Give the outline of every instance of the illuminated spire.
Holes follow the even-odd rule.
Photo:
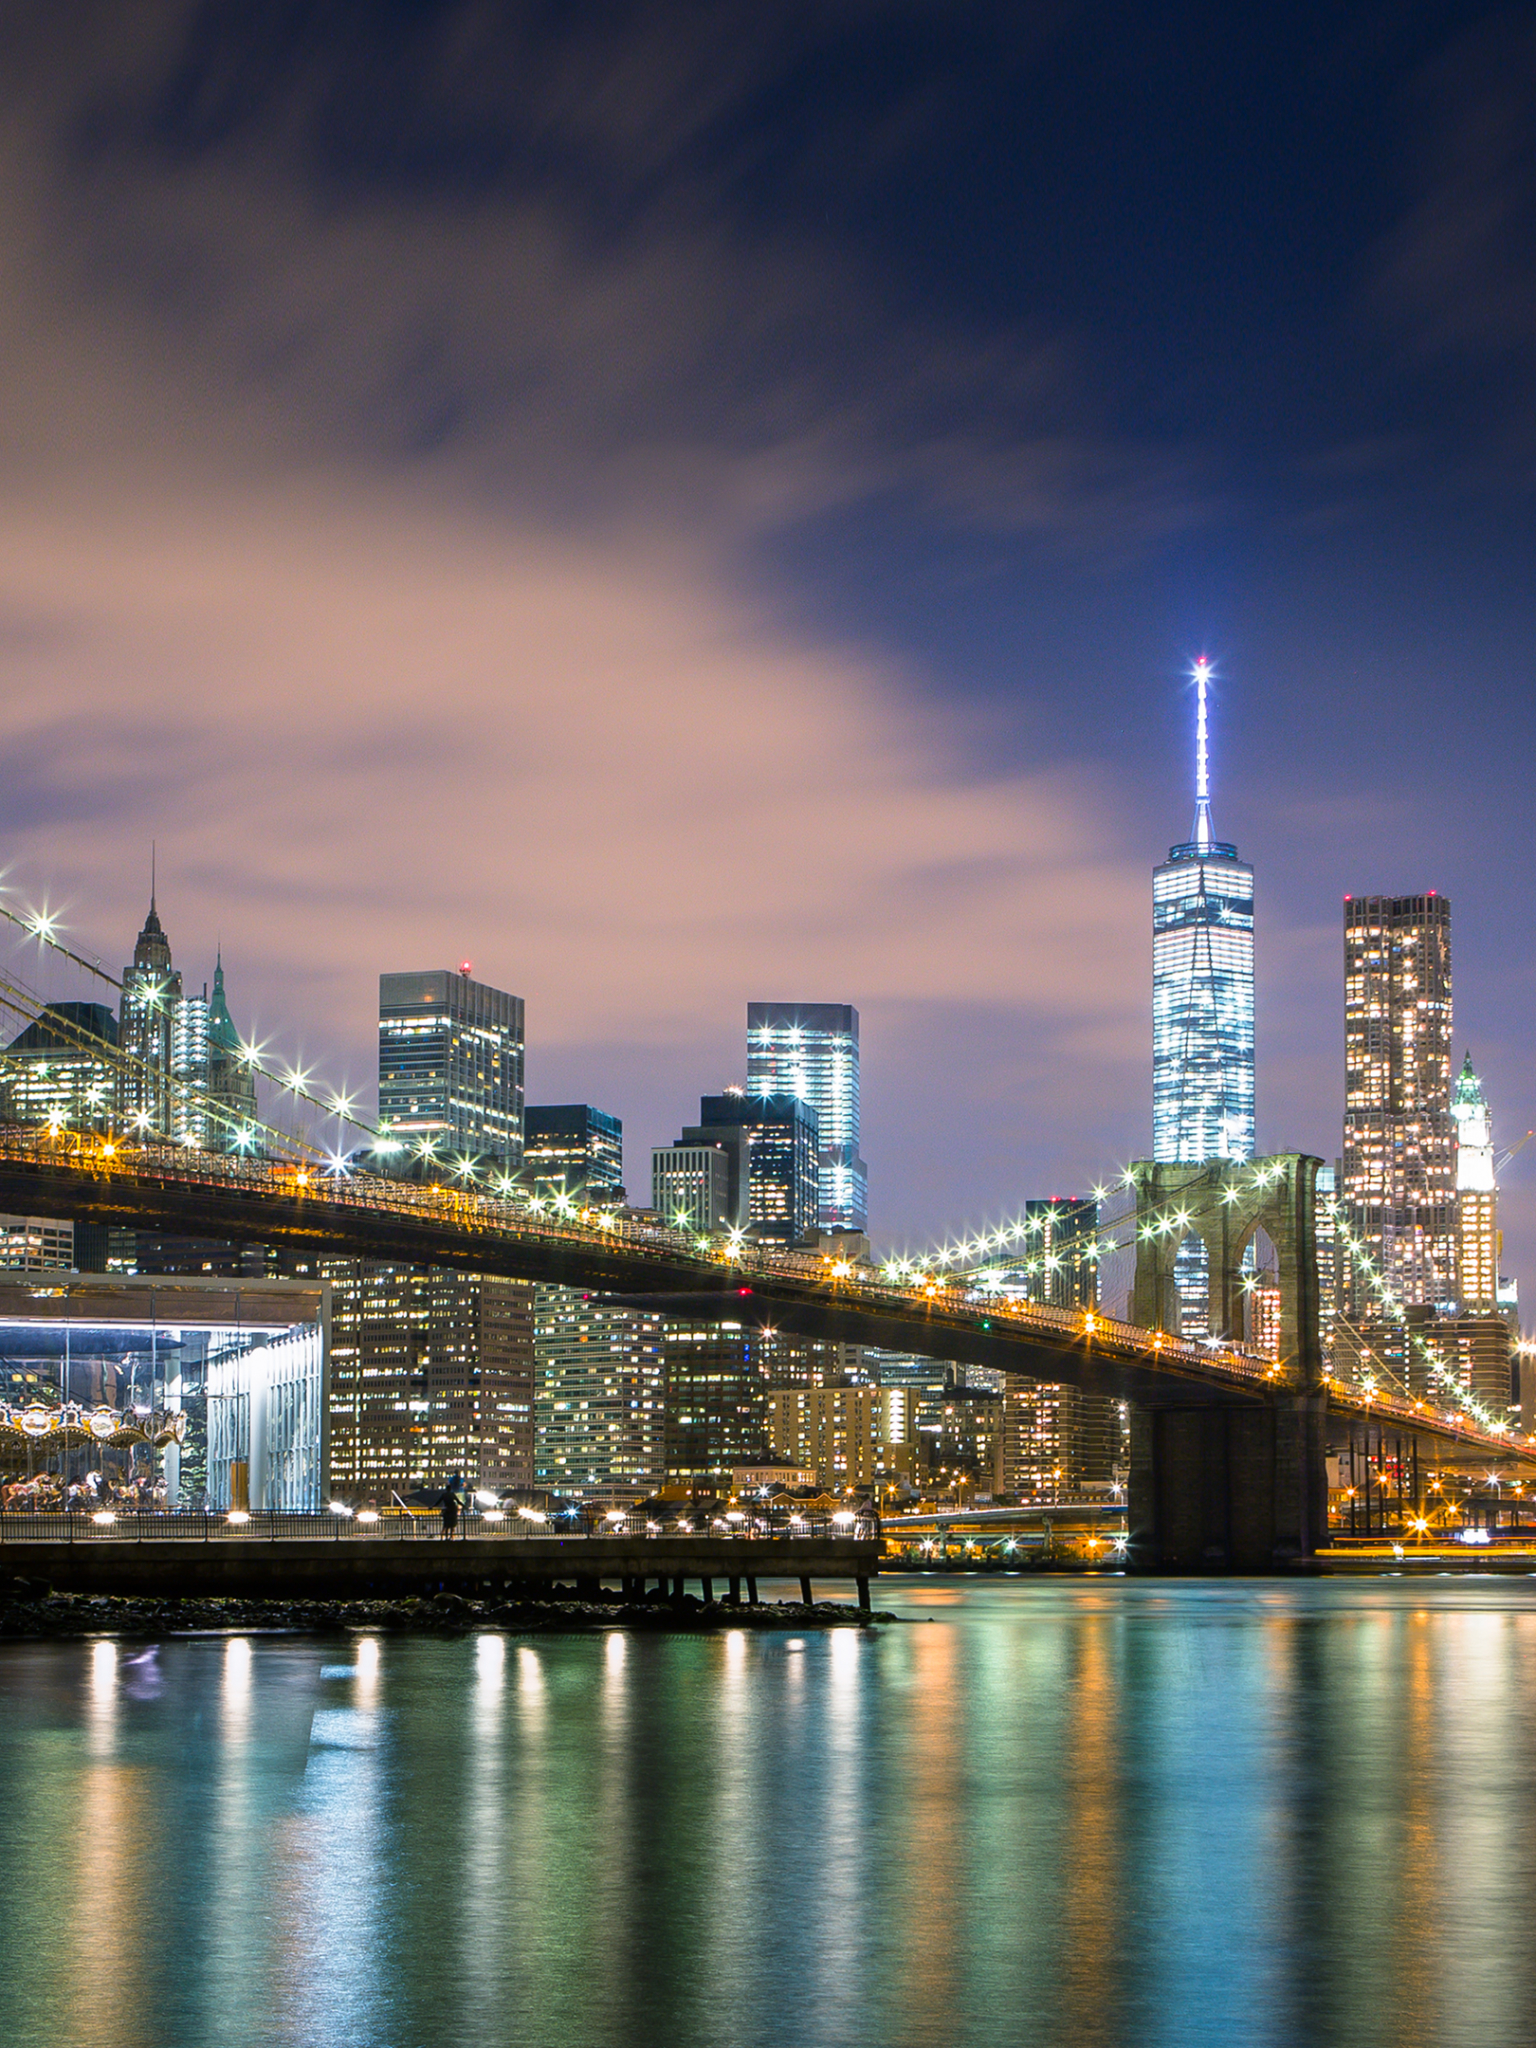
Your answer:
[[[1208,854],[1215,844],[1211,815],[1209,777],[1207,694],[1211,663],[1203,655],[1195,662],[1193,671],[1197,695],[1195,796],[1196,802],[1192,841],[1198,854]]]

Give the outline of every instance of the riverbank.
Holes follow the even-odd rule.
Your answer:
[[[706,1633],[728,1630],[815,1630],[888,1624],[899,1618],[891,1613],[863,1610],[851,1602],[706,1603],[691,1594],[682,1599],[633,1602],[554,1597],[529,1601],[474,1600],[452,1593],[423,1598],[350,1601],[231,1599],[143,1599],[58,1593],[21,1581],[0,1592],[0,1640],[39,1640],[105,1635],[144,1638],[215,1632],[339,1632],[367,1630],[455,1635],[486,1628],[519,1634],[578,1634],[622,1629],[639,1632]]]

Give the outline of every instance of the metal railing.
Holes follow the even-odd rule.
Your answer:
[[[409,1542],[445,1540],[438,1513],[381,1512],[375,1517],[329,1513],[252,1512],[244,1517],[216,1512],[7,1511],[0,1514],[0,1544],[146,1543]],[[503,1543],[553,1538],[602,1546],[604,1540],[619,1538],[685,1542],[701,1540],[870,1540],[878,1534],[878,1524],[870,1515],[782,1515],[777,1512],[735,1519],[705,1516],[662,1523],[638,1514],[550,1518],[538,1522],[515,1515],[461,1514],[452,1540]]]

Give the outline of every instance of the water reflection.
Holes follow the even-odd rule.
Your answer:
[[[349,1649],[259,1638],[168,1643],[154,1657],[110,1643],[5,1646],[0,1653],[0,1945],[8,2039],[111,2048],[528,2038],[582,2043],[843,2044],[1252,2044],[1524,2041],[1535,1973],[1524,1939],[1536,1854],[1527,1822],[1536,1776],[1536,1607],[1527,1588],[1502,1583],[1172,1587],[960,1581],[883,1589],[913,1620],[885,1633],[437,1640],[362,1637]]]

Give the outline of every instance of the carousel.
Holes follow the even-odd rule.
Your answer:
[[[18,1406],[0,1402],[0,1452],[42,1453],[45,1459],[56,1451],[94,1446],[106,1449],[128,1449],[145,1445],[160,1450],[185,1443],[188,1416],[180,1410],[122,1411],[106,1406],[88,1408],[73,1402],[55,1408],[37,1401]]]

